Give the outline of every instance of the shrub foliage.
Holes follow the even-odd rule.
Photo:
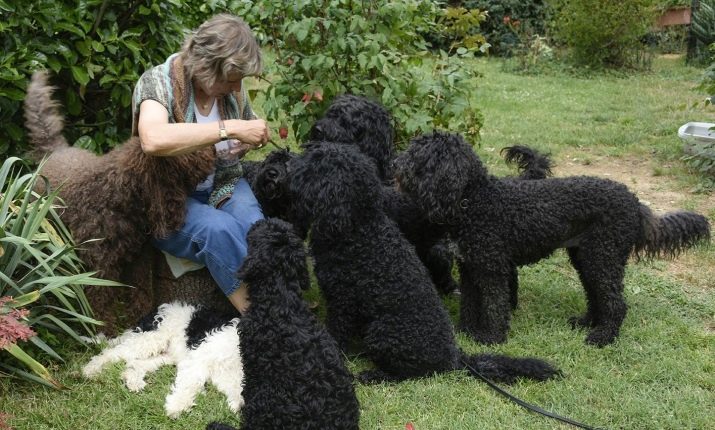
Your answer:
[[[487,17],[481,26],[481,30],[490,45],[490,53],[501,56],[511,55],[516,50],[521,49],[523,42],[515,30],[525,27],[534,38],[538,35],[543,37],[546,33],[546,20],[548,16],[548,5],[542,0],[469,0],[460,2],[467,9],[477,9],[487,12]]]
[[[596,68],[610,67],[619,68],[642,68],[649,64],[641,39],[653,25],[655,13],[652,0],[548,0],[555,10],[550,26],[553,36],[568,48],[570,58],[578,65]]]
[[[334,96],[344,93],[363,95],[382,102],[392,113],[396,121],[398,142],[403,142],[416,133],[438,127],[446,128],[476,137],[483,121],[479,110],[471,104],[469,95],[476,84],[476,76],[461,60],[483,46],[483,38],[455,38],[452,32],[447,48],[433,56],[425,35],[436,34],[442,20],[451,19],[452,24],[460,22],[458,14],[467,11],[452,11],[450,16],[435,3],[409,0],[396,2],[335,0],[301,0],[293,2],[268,0],[260,2],[242,1],[234,12],[248,20],[253,29],[272,44],[276,61],[266,66],[271,82],[268,88],[263,109],[269,120],[289,126],[299,142],[305,138],[312,123],[320,116]],[[425,63],[430,66],[425,74]]]

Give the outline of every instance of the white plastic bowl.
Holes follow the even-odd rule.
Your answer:
[[[678,136],[687,143],[694,143],[699,142],[706,143],[715,142],[715,123],[695,122],[690,122],[681,126],[678,131]]]

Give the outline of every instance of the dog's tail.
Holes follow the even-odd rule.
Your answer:
[[[34,149],[30,155],[34,158],[38,158],[59,148],[69,146],[62,133],[64,126],[64,118],[59,112],[58,103],[51,98],[55,88],[48,84],[48,73],[44,71],[36,71],[32,76],[30,84],[28,86],[24,106],[25,125],[28,131],[29,142]]]
[[[709,221],[705,216],[689,211],[676,211],[667,213],[661,216],[656,216],[646,205],[640,204],[641,222],[641,237],[635,247],[634,251],[637,257],[653,258],[657,257],[674,258],[683,251],[699,243],[708,243],[711,235]]]
[[[561,375],[561,372],[555,367],[549,363],[543,360],[535,358],[514,358],[503,355],[491,354],[486,354],[468,355],[462,352],[462,368],[467,371],[473,376],[480,379],[486,378],[493,381],[498,382],[512,383],[519,378],[527,378],[539,381],[544,381]]]
[[[543,179],[552,176],[552,168],[553,164],[551,159],[547,156],[526,146],[518,145],[503,148],[500,152],[504,157],[505,161],[509,164],[516,164],[520,171],[519,178],[528,180],[533,179]]]

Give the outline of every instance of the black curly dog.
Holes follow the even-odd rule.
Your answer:
[[[354,391],[352,374],[344,367],[343,357],[335,341],[318,321],[301,297],[300,290],[308,288],[310,284],[303,241],[294,232],[290,224],[278,219],[265,219],[254,224],[248,232],[248,253],[238,275],[247,285],[251,304],[238,325],[241,341],[241,354],[245,379],[243,395],[245,403],[241,411],[241,429],[268,430],[295,428],[320,430],[327,429],[358,429],[359,405]],[[207,429],[231,429],[231,427],[213,422]]]
[[[607,345],[617,337],[627,308],[623,295],[623,281],[626,265],[631,254],[649,257],[673,255],[710,236],[708,220],[699,214],[681,211],[657,217],[622,184],[609,180],[586,176],[535,180],[501,180],[490,175],[470,146],[459,135],[436,132],[413,139],[409,148],[396,158],[396,174],[400,189],[411,195],[433,222],[444,225],[459,248],[462,298],[460,328],[482,343],[500,343],[506,341],[510,318],[510,298],[517,289],[517,267],[536,262],[550,255],[558,248],[565,248],[586,292],[587,308],[585,315],[570,319],[573,325],[591,328],[585,342],[599,346]]]
[[[559,372],[547,362],[532,358],[513,358],[492,354],[467,355],[456,345],[452,325],[426,270],[417,257],[413,246],[405,239],[395,222],[386,215],[383,209],[382,189],[375,164],[352,146],[322,142],[308,144],[303,154],[291,163],[290,191],[296,214],[311,223],[310,240],[316,278],[327,304],[326,326],[344,351],[353,336],[362,340],[368,358],[374,362],[376,369],[362,373],[359,378],[362,382],[397,381],[466,368],[466,362],[475,371],[495,380],[511,382],[520,376],[545,381]]]

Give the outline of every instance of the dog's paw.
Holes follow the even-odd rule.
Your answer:
[[[590,328],[593,323],[592,318],[587,314],[580,316],[573,316],[567,319],[572,329]]]
[[[585,340],[585,343],[596,346],[600,348],[613,343],[618,335],[618,331],[607,327],[599,327],[591,330]]]
[[[124,371],[122,375],[125,385],[129,390],[133,392],[137,392],[141,391],[145,388],[146,384],[142,375],[130,368]]]
[[[91,379],[96,378],[102,369],[102,365],[98,363],[94,360],[92,360],[86,365],[82,368],[82,373],[85,378]]]
[[[189,410],[193,405],[193,399],[189,396],[183,396],[173,393],[166,396],[165,407],[165,411],[167,416],[172,419],[178,419],[182,412]]]
[[[508,336],[504,333],[500,333],[491,331],[475,331],[467,331],[467,333],[472,339],[481,344],[485,345],[489,345],[500,344],[506,342]]]
[[[364,371],[358,374],[355,378],[358,383],[365,385],[375,384],[387,382],[394,382],[396,379],[389,374],[379,369],[373,369]]]
[[[241,397],[238,399],[228,399],[228,405],[230,410],[235,413],[239,412],[242,407],[243,407],[245,403],[243,398]]]

